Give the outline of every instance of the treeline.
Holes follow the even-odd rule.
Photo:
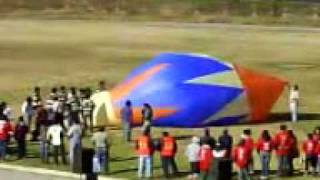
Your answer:
[[[311,15],[316,16],[320,14],[320,3],[316,3],[318,0],[0,0],[0,12],[3,13],[21,10],[64,10],[82,12],[97,12],[101,11],[106,13],[115,14],[119,13],[125,15],[147,14],[169,16],[180,16],[200,14],[219,14],[245,16],[282,16],[286,14],[305,15]]]

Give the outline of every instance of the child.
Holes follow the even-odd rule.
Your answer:
[[[190,164],[191,172],[192,174],[188,178],[194,180],[197,179],[199,172],[199,163],[200,145],[200,139],[198,137],[194,136],[192,139],[191,143],[187,146],[185,153],[185,154],[187,157]]]
[[[308,133],[306,141],[305,139],[302,146],[302,148],[305,154],[305,172],[309,174],[315,171],[316,159],[316,152],[315,154],[316,146],[315,141],[313,141],[313,139],[312,134],[309,134]],[[310,170],[310,165],[312,168],[312,170]]]

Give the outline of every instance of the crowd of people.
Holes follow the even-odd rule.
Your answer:
[[[100,127],[95,133],[93,126],[92,113],[95,105],[90,99],[92,92],[90,88],[80,88],[73,87],[67,88],[63,86],[59,88],[53,87],[48,95],[43,98],[39,87],[35,87],[31,95],[26,98],[21,107],[21,115],[15,123],[12,108],[5,102],[0,103],[0,160],[6,159],[8,145],[15,139],[18,159],[24,158],[27,154],[26,139],[29,134],[31,141],[38,142],[39,146],[40,157],[43,163],[68,164],[73,170],[77,161],[76,154],[81,153],[83,135],[90,135],[95,151],[93,162],[95,172],[109,171],[109,146],[108,135],[104,127]],[[286,125],[281,125],[278,133],[272,136],[268,130],[263,130],[260,137],[254,141],[249,128],[244,130],[239,141],[236,145],[233,138],[226,129],[219,138],[215,139],[210,133],[210,129],[205,129],[203,137],[191,137],[191,142],[184,149],[186,158],[190,164],[190,172],[189,179],[212,179],[212,175],[218,172],[211,168],[215,163],[224,161],[231,163],[228,171],[232,172],[232,164],[237,167],[238,179],[243,180],[251,179],[252,175],[256,173],[254,163],[259,161],[261,166],[261,179],[269,178],[271,157],[275,153],[277,160],[277,176],[288,176],[293,175],[295,170],[293,160],[299,157],[303,157],[305,174],[320,175],[320,127],[315,128],[313,133],[308,134],[300,146],[297,138],[292,130],[288,130]],[[133,113],[132,102],[127,100],[120,112],[124,140],[129,143],[134,142],[135,150],[138,157],[138,176],[149,178],[153,176],[153,157],[155,152],[159,151],[164,177],[169,178],[179,173],[178,164],[175,159],[178,147],[175,137],[165,130],[160,139],[152,139],[152,130],[153,110],[151,104],[145,103],[141,111],[142,122],[141,135],[132,140],[132,127]],[[292,112],[292,120],[296,122],[299,96],[297,86],[293,86],[289,101]],[[105,83],[100,81],[98,91],[105,91]],[[254,160],[254,154],[255,150],[261,158]],[[69,143],[68,152],[66,147],[65,142]]]
[[[66,164],[69,162],[71,168],[75,168],[75,153],[81,153],[82,139],[83,135],[88,135],[92,136],[91,141],[95,148],[96,152],[94,158],[99,161],[99,165],[104,166],[107,153],[100,153],[107,151],[107,136],[104,128],[100,128],[97,132],[94,132],[92,115],[94,104],[90,99],[92,92],[90,88],[82,88],[78,89],[75,87],[66,88],[65,86],[58,87],[53,87],[47,96],[43,96],[40,87],[35,87],[32,93],[27,97],[21,106],[21,115],[15,121],[13,115],[13,110],[3,101],[0,105],[0,160],[5,160],[8,156],[10,150],[9,145],[16,142],[17,158],[19,159],[24,158],[27,153],[27,136],[32,141],[39,144],[39,154],[43,163],[51,163],[52,161],[57,165],[61,163]],[[104,82],[100,82],[97,91],[105,90]],[[68,152],[65,142],[69,142],[69,148]]]

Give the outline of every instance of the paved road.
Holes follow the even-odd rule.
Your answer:
[[[24,172],[11,170],[1,169],[0,170],[0,180],[76,180],[78,179],[69,178],[65,178],[57,176],[58,177],[43,175],[39,175],[37,174]],[[80,176],[79,179],[77,180],[80,180]]]

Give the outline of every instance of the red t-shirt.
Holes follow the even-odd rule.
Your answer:
[[[303,150],[306,155],[315,155],[316,153],[316,145],[315,141],[309,139],[305,139],[307,140],[304,140],[302,147]]]
[[[12,129],[10,123],[6,121],[2,120],[0,122],[0,140],[3,141],[7,140],[8,136],[9,136],[9,132],[13,130]]]
[[[200,171],[208,171],[210,166],[212,162],[213,157],[211,147],[207,145],[202,145],[200,151],[199,155],[200,163]]]
[[[254,143],[253,139],[249,136],[246,136],[244,139],[245,143],[244,145],[249,151],[249,153],[251,156],[254,148]]]
[[[273,148],[273,144],[271,140],[269,141],[264,140],[264,139],[261,138],[257,141],[256,148],[258,152],[264,151],[271,152]]]
[[[248,165],[249,160],[251,156],[250,154],[250,150],[245,146],[238,146],[233,150],[232,157],[232,158],[234,162],[238,168],[246,168]]]
[[[288,155],[290,150],[292,147],[294,143],[294,141],[293,139],[289,137],[289,135],[287,131],[282,131],[278,133],[277,133],[275,137],[274,138],[273,142],[275,146],[277,155]]]

